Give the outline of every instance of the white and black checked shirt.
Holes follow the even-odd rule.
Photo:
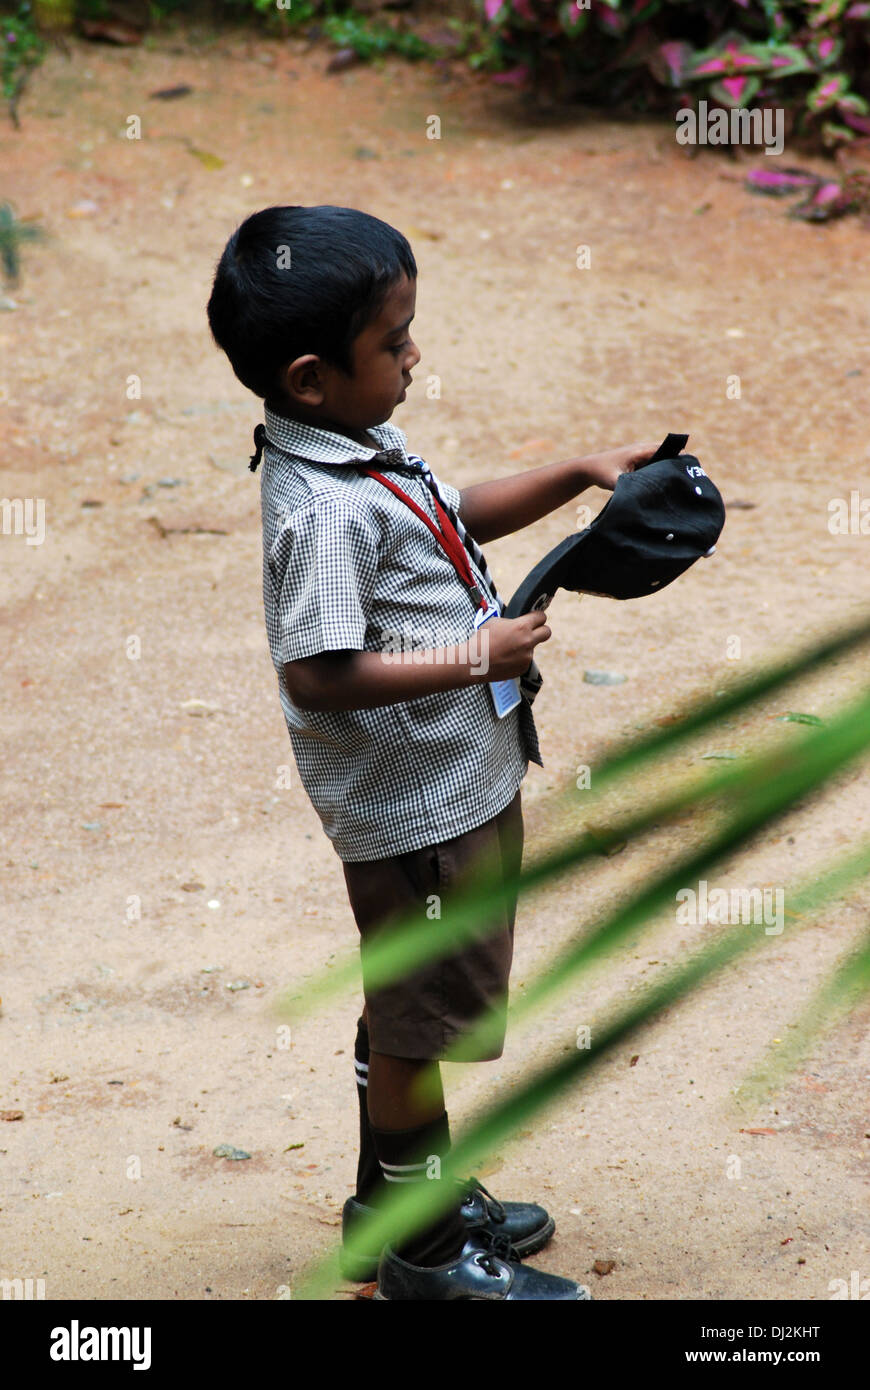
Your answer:
[[[283,417],[266,406],[261,491],[264,566],[263,583],[266,629],[282,707],[302,782],[341,860],[361,861],[388,857],[457,836],[490,820],[511,802],[532,760],[542,765],[532,711],[525,699],[501,720],[496,716],[489,688],[483,683],[369,709],[314,711],[295,707],[284,682],[283,664],[331,650],[401,651],[454,646],[472,636],[474,608],[448,557],[419,517],[379,481],[358,473],[355,464],[371,465],[394,480],[439,524],[418,457],[407,453],[405,432],[388,422],[369,431],[382,447],[368,449],[346,437]],[[456,520],[460,490],[434,480],[442,502]],[[469,559],[482,592],[492,595],[481,567]]]

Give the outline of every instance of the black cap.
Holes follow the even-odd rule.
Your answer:
[[[696,560],[712,552],[724,526],[725,508],[721,495],[693,455],[684,454],[671,458],[654,457],[647,465],[619,476],[612,496],[587,529],[563,540],[526,577],[503,612],[509,619],[548,605],[558,588],[628,600],[659,591],[686,571]]]

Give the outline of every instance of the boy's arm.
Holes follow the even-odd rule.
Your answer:
[[[446,648],[393,652],[349,650],[329,651],[283,664],[284,680],[291,699],[298,708],[322,712],[373,708],[488,681],[520,676],[529,666],[536,645],[552,636],[544,612],[534,612],[515,619],[492,619],[465,642]]]
[[[659,444],[639,444],[552,464],[511,476],[477,484],[462,490],[459,514],[464,525],[477,542],[482,544],[525,527],[566,503],[589,486],[599,486],[612,491],[620,474],[632,470],[653,456]]]
[[[414,664],[412,652],[397,654],[387,663],[382,653],[367,651],[344,651],[330,652],[284,664],[284,678],[293,703],[301,709],[321,712],[373,708],[471,684],[483,679],[480,661],[472,662],[467,643],[443,651],[441,665],[433,661],[434,652],[425,653],[431,660]],[[449,662],[443,659],[449,654],[453,657]]]

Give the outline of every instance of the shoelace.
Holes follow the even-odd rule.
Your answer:
[[[495,1262],[499,1260],[507,1262],[515,1262],[519,1260],[519,1256],[512,1245],[509,1237],[505,1235],[496,1235],[486,1230],[482,1230],[476,1238],[484,1243],[485,1249],[479,1253],[475,1257],[479,1265],[485,1269],[492,1277],[499,1277],[500,1271]]]
[[[483,1197],[490,1218],[499,1224],[503,1223],[506,1219],[505,1209],[502,1205],[475,1177],[471,1177],[463,1184],[469,1195],[479,1192]]]

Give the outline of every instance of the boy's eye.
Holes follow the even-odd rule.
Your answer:
[[[397,345],[389,348],[389,350],[394,356],[406,350],[410,343],[409,339]]]

